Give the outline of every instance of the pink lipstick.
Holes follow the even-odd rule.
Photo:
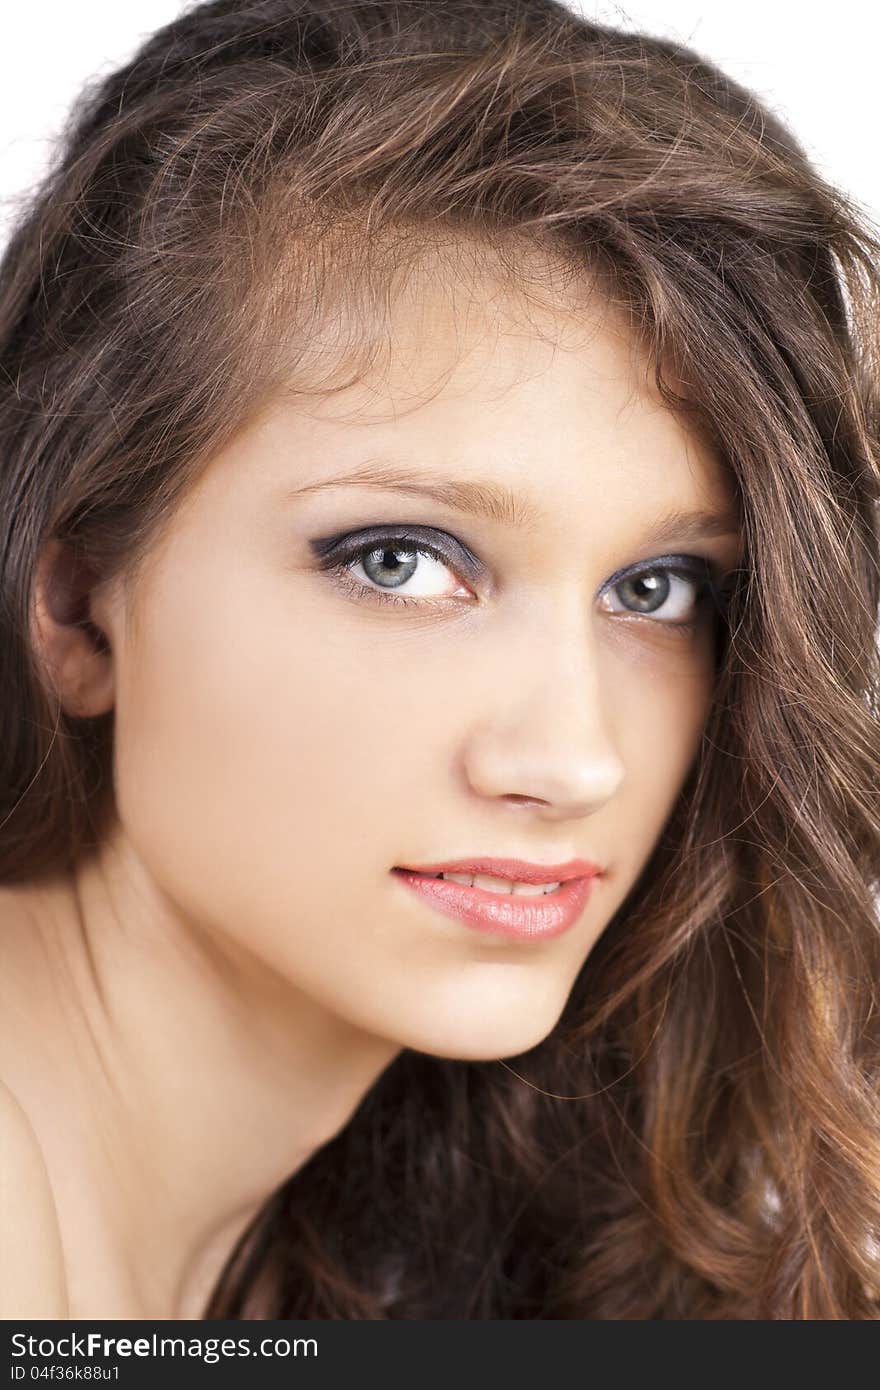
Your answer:
[[[580,916],[589,898],[594,879],[604,872],[597,866],[581,859],[574,859],[561,864],[543,864],[507,858],[482,857],[438,864],[396,867],[393,871],[404,884],[437,910],[485,933],[524,941],[553,938],[571,928]],[[526,895],[467,885],[437,877],[441,872],[468,875],[487,875],[495,879],[532,884],[557,883],[552,891],[537,895]]]

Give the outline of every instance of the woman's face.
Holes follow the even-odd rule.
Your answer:
[[[115,675],[115,784],[119,831],[181,923],[206,930],[238,960],[256,958],[314,1004],[373,1035],[432,1054],[473,1060],[515,1055],[552,1031],[590,950],[644,867],[696,754],[713,689],[713,611],[699,598],[702,562],[726,572],[739,560],[739,537],[668,524],[670,512],[729,511],[733,496],[717,462],[660,404],[644,363],[608,310],[585,298],[575,314],[523,308],[493,283],[472,293],[425,278],[391,308],[387,363],[363,382],[319,403],[278,400],[213,459],[152,557],[137,592],[137,621],[126,614],[119,590],[101,595],[91,611],[111,637]],[[574,926],[551,939],[509,940],[442,914],[405,886],[393,868],[474,856],[511,857],[551,864],[581,856],[604,869]],[[448,558],[370,547],[343,556],[341,540],[369,529],[417,534]],[[520,519],[471,512],[467,500],[508,497]],[[382,485],[342,481],[369,469]],[[647,579],[618,572],[655,565]],[[420,489],[441,483],[445,501]],[[345,569],[322,568],[321,553]]]

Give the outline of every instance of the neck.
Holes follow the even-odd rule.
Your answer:
[[[28,1112],[43,1147],[55,1194],[74,1302],[82,1288],[80,1316],[197,1317],[235,1241],[273,1192],[342,1129],[366,1093],[400,1050],[395,1043],[366,1034],[331,1014],[238,946],[191,923],[130,867],[123,851],[111,844],[80,866],[73,879],[4,894],[27,906],[22,928],[5,934],[2,950],[0,1073]],[[129,1311],[110,1313],[107,1300],[112,1297]]]

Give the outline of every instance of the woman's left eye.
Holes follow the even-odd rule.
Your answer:
[[[629,573],[606,588],[606,594],[625,593],[635,606],[629,607],[625,601],[622,609],[611,609],[649,618],[665,612],[666,616],[658,619],[661,624],[690,632],[696,627],[701,612],[713,597],[718,603],[721,597],[720,586],[713,581],[712,564],[698,557],[677,556],[655,561]]]
[[[400,605],[424,605],[465,597],[477,599],[468,583],[443,584],[442,572],[467,571],[476,582],[482,567],[462,544],[448,537],[449,547],[425,539],[417,529],[404,532],[356,534],[311,542],[313,551],[319,557],[321,570],[333,573],[348,591],[365,600]],[[713,600],[720,607],[723,597],[720,568],[704,557],[678,555],[661,557],[629,570],[604,586],[601,594],[624,595],[622,606],[609,609],[655,620],[658,624],[692,632],[696,627],[703,607]]]

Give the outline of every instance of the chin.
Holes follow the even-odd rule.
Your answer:
[[[410,1049],[440,1058],[464,1061],[487,1061],[515,1057],[528,1051],[546,1039],[558,1022],[559,1013],[537,1026],[535,1020],[493,1019],[490,1014],[469,1027],[466,1021],[457,1020],[454,1027],[445,1027],[425,1028],[404,1043]]]

